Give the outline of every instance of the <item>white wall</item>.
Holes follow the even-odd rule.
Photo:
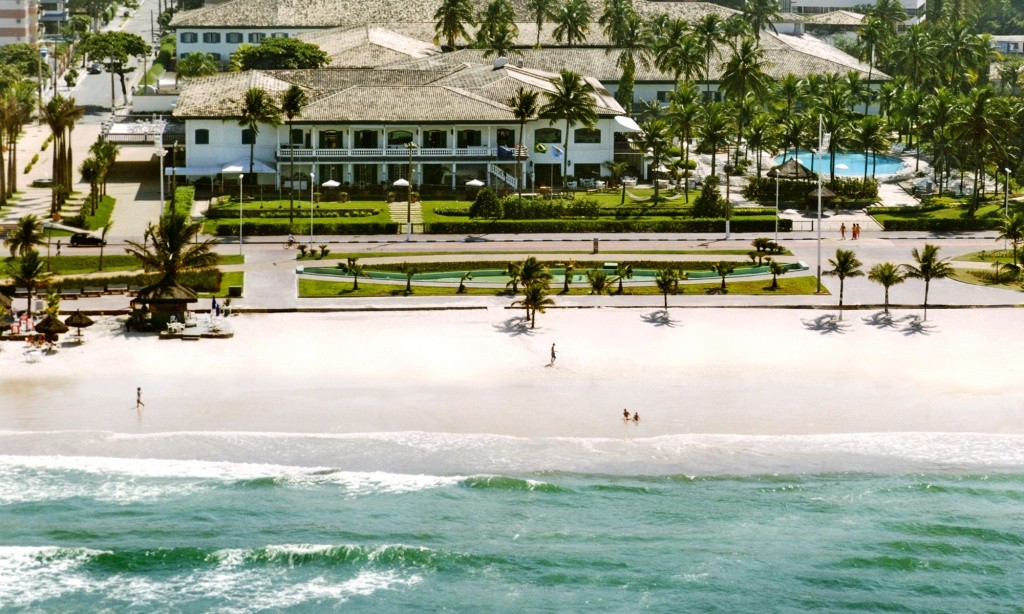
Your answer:
[[[179,28],[175,34],[177,43],[176,52],[179,59],[190,53],[201,52],[219,54],[221,63],[227,64],[230,56],[240,44],[258,44],[249,42],[249,34],[263,34],[267,38],[271,38],[273,34],[280,34],[284,33],[293,38],[299,33],[310,30],[308,28],[276,27],[277,28],[243,29],[235,28],[215,29]],[[202,36],[207,33],[215,33],[220,35],[220,43],[205,43]],[[242,33],[242,43],[227,43],[227,33]],[[183,34],[194,34],[197,42],[191,43],[182,42]]]

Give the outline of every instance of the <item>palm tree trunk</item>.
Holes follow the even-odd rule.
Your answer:
[[[664,292],[663,294],[664,302],[664,309],[667,313],[668,305],[668,292]]]
[[[925,293],[924,297],[923,310],[923,319],[927,322],[927,313],[928,295],[930,282],[926,281]]]
[[[685,201],[689,202],[689,170],[688,166],[689,156],[689,135],[687,132],[684,147],[684,161],[685,171],[687,174],[684,180],[684,187]]]
[[[563,148],[563,158],[562,181],[563,188],[565,188],[566,184],[568,156],[568,150],[569,134],[571,127],[568,118],[566,121],[566,130]]]
[[[842,320],[843,318],[843,308],[844,286],[844,279],[840,277],[840,284],[839,307],[839,319]]]
[[[288,137],[290,157],[289,186],[289,226],[294,223],[294,144],[292,140],[292,136],[293,124],[291,119],[289,119],[288,128]]]
[[[884,310],[887,315],[889,312],[889,288],[887,285],[885,288],[885,293]]]
[[[517,183],[518,203],[521,207],[522,195],[522,185],[523,181],[522,174],[522,161],[520,155],[520,149],[523,145],[523,139],[525,127],[525,121],[521,121],[520,124],[519,138],[514,152],[516,163],[516,175]],[[538,33],[538,40],[539,38],[539,31]]]
[[[0,130],[0,206],[7,204],[6,176],[3,171],[4,167],[3,146],[3,132]]]

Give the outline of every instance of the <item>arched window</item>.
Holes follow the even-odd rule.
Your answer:
[[[388,133],[387,142],[387,147],[401,147],[408,143],[413,143],[413,133],[406,130],[395,130]]]
[[[599,144],[601,141],[601,131],[596,129],[579,128],[574,131],[574,141],[578,144]]]
[[[561,143],[561,130],[556,128],[542,128],[534,131],[534,139],[536,143]]]
[[[200,145],[204,145],[209,144],[209,129],[196,129],[195,132],[195,144]]]

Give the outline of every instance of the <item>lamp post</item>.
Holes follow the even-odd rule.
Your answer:
[[[817,193],[817,263],[816,272],[817,285],[816,294],[822,293],[821,276],[821,262],[822,258],[821,251],[822,202],[822,173],[820,168],[818,172]],[[823,117],[819,115],[819,136],[818,159],[822,161],[824,153],[828,148],[831,135],[823,133]]]
[[[408,183],[407,190],[407,242],[411,240],[412,227],[411,224],[411,195],[413,179],[412,160],[413,153],[418,146],[413,142],[411,141],[405,144],[408,151],[408,175],[407,179]]]
[[[310,189],[311,193],[310,208],[310,231],[309,248],[312,252],[314,231],[313,219],[314,199],[314,183],[315,173],[310,171]]]
[[[735,166],[727,161],[723,166],[727,192],[726,198],[725,233],[725,239],[730,239],[731,208],[731,186],[730,177],[735,168]]]
[[[1009,176],[1010,172],[1011,172],[1009,168],[1004,168],[1004,217],[1008,217],[1008,199],[1009,195],[1008,190],[1008,184]],[[1007,241],[1004,237],[1004,250],[1007,249]]]
[[[407,231],[406,242],[411,241],[411,206],[407,201]],[[404,178],[394,181],[392,185],[397,188],[407,188],[408,191],[411,191],[411,183]],[[406,196],[411,197],[411,194]]]
[[[163,214],[165,203],[164,183],[165,179],[164,174],[164,158],[167,152],[162,146],[157,153],[158,157],[159,169],[160,199],[161,206],[160,207],[161,215]]]
[[[243,184],[244,174],[239,174],[239,255],[241,256],[243,252]]]
[[[774,240],[777,244],[778,240],[779,214],[779,172],[777,168],[768,172],[768,176],[775,178],[775,227]]]

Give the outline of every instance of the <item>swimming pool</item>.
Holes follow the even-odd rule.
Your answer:
[[[837,152],[835,174],[839,176],[847,176],[860,177],[864,176],[865,154],[856,152]],[[872,166],[874,158],[874,175],[890,175],[898,173],[905,169],[906,165],[898,157],[870,154],[867,158],[867,172],[870,177],[872,173]],[[831,155],[826,155],[821,157],[813,155],[809,152],[801,150],[798,159],[800,163],[814,171],[820,162],[825,175],[829,174]],[[785,158],[793,158],[793,152],[789,151],[783,156],[779,156],[774,159],[776,164],[781,164]]]

